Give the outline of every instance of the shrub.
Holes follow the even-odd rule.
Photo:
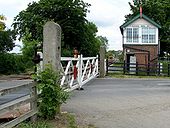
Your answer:
[[[0,53],[0,74],[11,74],[18,73],[16,74],[23,72],[25,72],[26,68],[23,60],[22,55],[7,53]]]
[[[50,65],[48,65],[42,72],[34,77],[38,82],[38,88],[39,88],[41,92],[40,97],[40,101],[39,108],[40,116],[41,116],[46,119],[53,119],[55,117],[56,113],[60,113],[60,107],[62,103],[65,103],[69,96],[68,92],[64,91],[60,86],[59,80],[60,81],[59,73],[56,72],[52,70],[52,66]]]

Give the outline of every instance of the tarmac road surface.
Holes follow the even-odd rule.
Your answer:
[[[107,78],[105,79],[96,79],[84,86],[84,91],[79,91],[77,90],[73,91],[72,95],[68,102],[62,106],[62,110],[70,112],[76,114],[78,123],[85,124],[93,124],[99,128],[170,128],[170,79],[117,79]]]

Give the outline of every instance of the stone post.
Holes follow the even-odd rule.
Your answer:
[[[61,27],[57,24],[51,21],[47,22],[44,26],[43,31],[43,70],[47,64],[51,64],[53,69],[53,70],[58,71],[59,71],[61,67],[60,68],[61,52]]]
[[[101,46],[100,49],[100,76],[102,79],[105,75],[105,68],[106,70],[105,65],[106,67],[105,60],[105,46]]]

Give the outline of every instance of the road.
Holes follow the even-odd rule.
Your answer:
[[[1,81],[0,84],[0,105],[5,104],[3,103],[8,103],[9,101],[13,101],[15,99],[22,97],[26,95],[29,95],[29,89],[27,88],[22,88],[22,90],[13,91],[13,92],[6,95],[1,96],[1,92],[2,94],[1,90],[8,89],[16,86],[20,86],[26,84],[28,84],[32,82],[32,80],[15,80],[13,81]]]
[[[67,103],[62,106],[62,110],[70,112],[76,114],[78,123],[85,124],[93,124],[99,128],[170,128],[170,80],[166,79],[115,79],[107,78],[105,79],[96,79],[84,86],[84,90],[82,91],[75,90],[72,94],[71,98],[69,99]]]

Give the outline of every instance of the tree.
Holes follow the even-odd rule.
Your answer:
[[[84,41],[82,42],[85,42],[81,44],[82,46],[80,48],[80,53],[84,55],[85,56],[96,56],[99,52],[100,47],[101,43],[97,38],[97,32],[98,32],[97,28],[95,24],[91,22],[87,22],[84,29],[85,33],[84,34]]]
[[[170,6],[170,1],[168,0],[163,0],[165,1],[159,0],[142,0],[143,13],[145,14],[157,23],[161,25],[162,28],[160,30],[160,47],[161,53],[162,55],[164,51],[165,52],[170,53],[170,21],[170,12],[169,14]],[[139,13],[139,9],[140,3],[137,3],[136,1],[138,0],[133,1],[135,2],[136,2],[134,6],[133,4],[129,2],[130,7],[132,12],[132,14],[125,15],[126,21],[130,19]]]
[[[4,22],[5,19],[6,21],[6,17],[4,15],[0,15],[0,52],[4,52],[11,51],[15,45],[14,43],[15,37],[15,32],[14,31],[9,29],[7,30],[5,30],[6,26]]]
[[[106,47],[107,50],[108,48],[108,39],[107,38],[102,36],[100,36],[96,37],[100,40],[101,44],[102,45]]]
[[[35,49],[35,46],[39,45],[37,44],[39,43],[34,40],[32,41],[28,41],[27,38],[29,38],[29,35],[27,35],[23,38],[22,43],[23,41],[23,46],[21,50],[22,52],[23,60],[25,64],[25,67],[28,69],[32,68],[34,65],[33,61]]]
[[[4,20],[6,20],[6,17],[4,15],[0,15],[0,31],[4,30],[5,29],[5,25]]]
[[[20,38],[20,39],[27,35],[28,33],[30,36],[29,41],[35,40],[39,42],[43,42],[43,25],[48,21],[53,21],[57,23],[61,26],[62,30],[62,49],[72,51],[75,46],[82,54],[86,54],[87,56],[87,53],[91,54],[91,49],[86,49],[86,47],[89,47],[90,38],[96,34],[96,26],[93,25],[86,20],[86,14],[88,11],[88,7],[91,5],[80,0],[41,0],[38,2],[34,2],[29,4],[27,8],[19,13],[14,19],[13,28],[14,26],[15,31],[17,31]],[[92,35],[88,36],[87,36],[90,32],[91,34]],[[97,42],[93,42],[95,40],[93,40],[92,43],[97,43]],[[93,31],[90,29],[94,29]]]

